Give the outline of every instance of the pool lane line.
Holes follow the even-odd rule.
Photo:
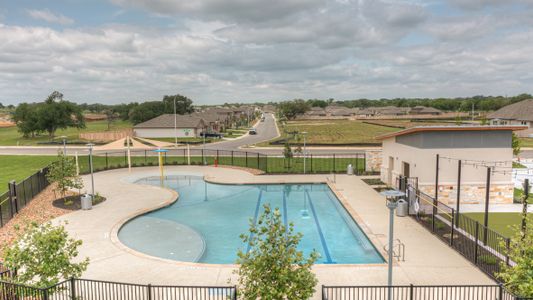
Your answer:
[[[282,189],[283,197],[283,213],[284,223],[286,230],[288,230],[287,226],[288,226],[287,207],[286,194],[284,189],[283,191]]]
[[[326,256],[326,263],[329,264],[333,264],[334,262],[332,261],[330,253],[324,236],[321,227],[311,198],[307,190],[305,190],[305,192],[309,201],[310,207],[316,224],[320,239],[324,252]]]
[[[260,190],[256,206],[253,223],[254,223],[254,226],[257,222],[257,221],[261,204],[263,190],[261,188]],[[247,247],[247,253],[250,251],[251,247],[250,241],[253,237],[253,233],[250,233],[249,240]]]

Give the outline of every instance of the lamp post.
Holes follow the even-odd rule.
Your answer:
[[[304,147],[303,151],[304,157],[304,165],[303,163],[304,170],[304,174],[306,174],[306,155],[307,157],[306,148],[306,138],[307,132],[303,131],[305,132],[302,132],[303,137],[304,141]]]
[[[203,163],[205,165],[207,165],[206,160],[205,146],[206,142],[206,128],[204,125],[203,130],[203,159],[204,160]]]
[[[177,147],[177,138],[178,140],[177,133],[177,118],[176,101],[176,97],[178,96],[175,96],[174,99],[174,127],[175,143],[175,147]]]
[[[66,150],[66,144],[67,136],[60,136],[61,140],[62,138],[63,148],[63,154],[65,157],[67,153]]]
[[[86,145],[89,147],[89,165],[91,176],[91,199],[93,198],[95,193],[94,190],[94,182],[93,163],[93,155],[92,157],[93,152],[93,148],[94,144],[90,143]]]
[[[386,205],[389,210],[389,227],[388,260],[388,300],[392,300],[392,285],[393,279],[392,281],[393,271],[393,254],[394,232],[394,211],[398,205],[397,201],[399,197],[406,195],[403,192],[395,190],[390,190],[386,191],[380,193],[381,195],[386,197]]]

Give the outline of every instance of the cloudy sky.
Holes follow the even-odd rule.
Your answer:
[[[533,0],[193,0],[0,0],[0,102],[5,104],[41,100],[54,90],[62,91],[67,98],[79,102],[113,103],[159,99],[165,94],[181,93],[190,97],[197,103],[219,103],[237,101],[276,100],[296,98],[331,98],[340,99],[398,97],[446,97],[481,95],[511,95],[533,91]]]

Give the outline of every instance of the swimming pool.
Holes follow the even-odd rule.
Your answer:
[[[227,185],[208,183],[199,176],[167,176],[163,184],[179,193],[179,200],[167,207],[133,218],[120,229],[118,236],[121,242],[134,250],[153,256],[180,261],[223,264],[235,263],[238,249],[247,250],[247,246],[242,241],[239,236],[248,233],[249,219],[254,220],[263,211],[263,204],[269,203],[271,207],[280,209],[284,223],[293,222],[295,231],[304,234],[299,247],[307,256],[313,249],[320,253],[319,264],[363,264],[384,263],[383,258],[360,228],[346,211],[335,195],[326,184],[279,184],[247,185]],[[135,183],[161,186],[159,177],[147,177]]]

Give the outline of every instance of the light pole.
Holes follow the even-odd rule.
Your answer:
[[[93,152],[93,148],[94,144],[90,143],[86,145],[89,147],[89,165],[91,176],[91,199],[93,199],[95,193],[94,190],[94,182],[93,163],[93,155],[92,157]]]
[[[399,197],[406,195],[403,192],[395,190],[389,190],[380,193],[381,195],[386,197],[386,205],[390,212],[389,217],[389,232],[388,255],[388,300],[392,300],[393,264],[393,254],[394,232],[394,211],[398,205],[397,201]]]
[[[61,136],[60,138],[62,139],[63,147],[63,155],[65,156],[67,155],[66,148],[66,144],[67,136]]]
[[[177,147],[177,139],[178,141],[177,132],[177,118],[176,101],[176,97],[178,96],[175,96],[174,99],[174,127],[175,143],[175,147]]]
[[[304,141],[304,147],[303,151],[304,157],[304,165],[303,163],[304,170],[304,174],[306,174],[306,154],[307,156],[306,149],[306,136],[307,132],[303,131],[305,132],[302,132],[303,137]]]
[[[203,162],[205,166],[207,164],[206,161],[205,145],[206,143],[206,128],[204,125],[203,130],[203,157],[204,161]]]

